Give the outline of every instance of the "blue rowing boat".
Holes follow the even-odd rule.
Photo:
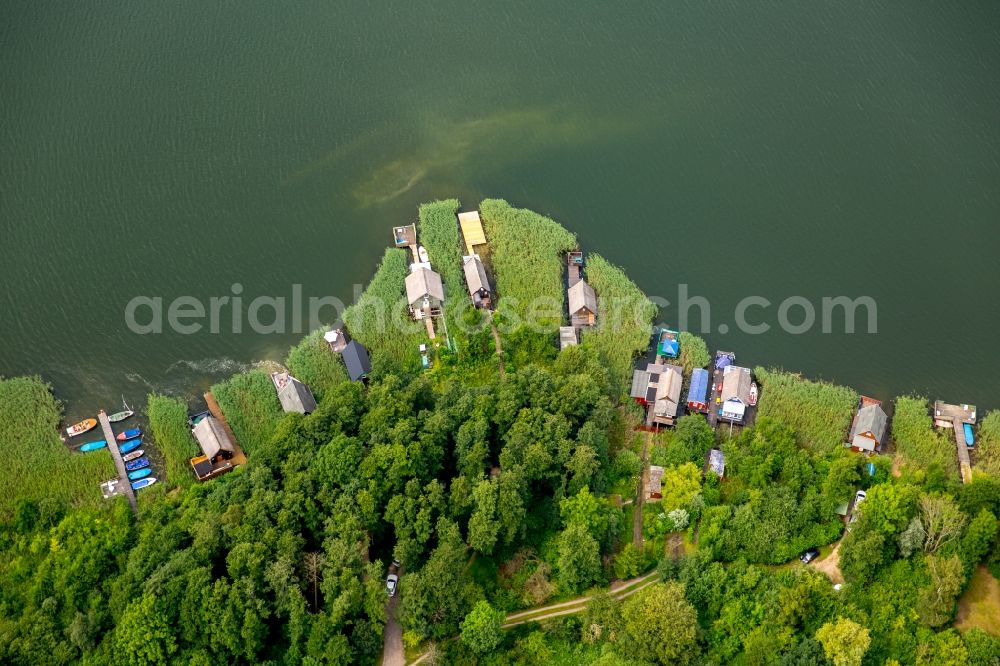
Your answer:
[[[137,438],[128,440],[123,442],[119,445],[119,451],[122,453],[128,453],[138,448],[141,444],[141,438],[137,437]]]
[[[99,440],[86,443],[81,446],[79,450],[82,452],[88,452],[101,449],[107,446],[107,442],[103,440]]]
[[[134,428],[125,431],[117,435],[117,439],[120,441],[128,440],[137,437],[141,436],[142,432],[139,428]]]
[[[132,460],[126,463],[126,470],[131,471],[137,470],[149,467],[150,463],[148,458],[143,457],[135,460]]]
[[[137,490],[146,487],[155,483],[157,479],[154,477],[146,477],[136,481],[132,481],[130,484],[133,490]]]
[[[147,468],[136,470],[128,473],[128,477],[130,481],[135,481],[151,476],[152,470],[147,467]]]

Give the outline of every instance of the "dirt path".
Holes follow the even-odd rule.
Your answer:
[[[390,598],[386,605],[386,623],[384,629],[384,642],[382,662],[382,666],[405,666],[406,662],[405,653],[402,637],[402,629],[396,617],[396,609],[398,601],[398,595]]]
[[[647,482],[648,468],[647,462],[649,445],[651,434],[646,433],[643,442],[641,455],[642,469],[638,485],[636,497],[636,506],[633,512],[633,544],[635,548],[641,551],[643,547],[642,522],[643,512],[643,507],[645,499],[645,490]]]
[[[555,617],[577,613],[584,611],[594,595],[586,595],[567,601],[540,607],[525,610],[510,614],[506,618],[503,627],[508,628],[529,622],[534,622]],[[639,577],[623,581],[617,581],[609,587],[608,592],[614,599],[623,599],[658,581],[658,575],[655,571]]]
[[[839,568],[839,552],[840,542],[838,541],[836,545],[829,555],[821,559],[815,560],[809,565],[819,571],[825,574],[836,584],[842,584],[845,582]]]

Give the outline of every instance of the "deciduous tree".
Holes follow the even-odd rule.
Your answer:
[[[698,656],[696,611],[685,597],[683,584],[675,582],[664,583],[656,583],[628,598],[622,607],[623,649],[626,655],[643,661],[664,664],[689,664]]]
[[[833,662],[834,666],[860,666],[861,662],[871,643],[871,639],[868,629],[847,618],[842,617],[833,622],[824,624],[816,633],[816,638],[823,646],[826,656]]]

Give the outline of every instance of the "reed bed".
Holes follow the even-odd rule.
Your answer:
[[[254,449],[269,442],[282,415],[282,412],[272,380],[268,374],[259,369],[234,376],[228,380],[213,386],[211,392],[219,404],[240,446],[247,455],[251,455]]]
[[[980,423],[974,454],[974,470],[985,472],[1000,479],[1000,411],[994,409]]]
[[[624,271],[597,254],[588,254],[586,266],[586,279],[598,294],[598,324],[596,329],[584,332],[583,343],[594,348],[612,373],[613,385],[624,390],[630,381],[635,359],[647,350],[650,340],[652,322],[656,312],[656,307],[627,275]]]
[[[108,450],[80,453],[70,450],[60,437],[61,406],[52,394],[51,387],[38,377],[0,378],[0,404],[4,417],[0,422],[0,441],[4,448],[4,463],[0,468],[0,519],[10,518],[19,500],[39,501],[48,498],[65,506],[99,505],[103,500],[99,484],[116,476],[116,470]],[[72,440],[73,444],[100,439],[102,431],[95,429]]]
[[[763,417],[773,417],[792,427],[796,432],[799,445],[821,454],[829,453],[844,443],[860,396],[855,390],[823,381],[812,381],[795,374],[773,369],[758,367],[753,371],[761,385],[761,393],[758,416]]]
[[[427,340],[424,325],[410,318],[405,297],[405,279],[409,271],[409,262],[406,251],[388,247],[374,276],[359,300],[344,312],[344,321],[351,335],[369,350],[374,372],[378,374],[403,371],[417,371],[420,366],[418,345]]]
[[[166,469],[166,485],[184,487],[191,485],[196,480],[190,465],[190,459],[200,454],[200,450],[191,433],[188,421],[188,412],[186,404],[179,399],[157,394],[149,394],[147,401],[147,413],[150,431],[155,445],[164,458]]]
[[[906,465],[924,469],[936,464],[943,470],[953,476],[957,476],[958,472],[955,443],[950,430],[944,431],[935,430],[926,398],[917,396],[903,396],[896,399],[892,425],[892,435],[897,451],[903,458]]]
[[[496,273],[496,289],[499,295],[498,308],[505,317],[524,321],[535,307],[548,305],[539,316],[532,316],[531,320],[541,329],[555,331],[562,321],[565,304],[565,286],[563,278],[564,254],[577,246],[576,236],[551,219],[528,210],[514,208],[508,202],[498,199],[486,199],[480,205],[480,213],[490,248],[491,261]]]

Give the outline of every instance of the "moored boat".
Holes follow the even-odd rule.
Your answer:
[[[421,263],[429,263],[429,257],[427,251],[422,245],[418,247],[418,257]]]
[[[133,438],[140,437],[142,433],[141,429],[135,428],[124,431],[117,435],[117,440],[122,441],[129,440]]]
[[[748,402],[750,406],[756,406],[758,399],[758,386],[754,381],[751,385],[748,398]]]
[[[139,449],[122,456],[124,462],[126,462],[134,460],[140,457],[144,454],[144,450]]]
[[[135,438],[126,441],[120,444],[119,449],[120,453],[128,453],[137,449],[141,444],[141,438]]]
[[[66,428],[67,435],[70,437],[74,437],[90,430],[97,426],[97,419],[90,418]]]
[[[131,409],[123,399],[123,410],[110,415],[107,417],[110,423],[114,423],[126,420],[135,414],[134,410]]]
[[[137,490],[146,487],[155,483],[157,479],[154,477],[146,477],[136,481],[132,481],[130,484],[133,490]]]
[[[79,449],[82,452],[88,452],[101,449],[107,446],[107,442],[103,440],[98,440],[96,441],[88,442],[82,445]]]
[[[135,481],[151,476],[152,471],[149,467],[129,472],[128,475],[128,479],[131,481]]]
[[[126,470],[131,471],[137,470],[149,467],[150,463],[148,458],[137,458],[139,459],[131,460],[125,464]]]

